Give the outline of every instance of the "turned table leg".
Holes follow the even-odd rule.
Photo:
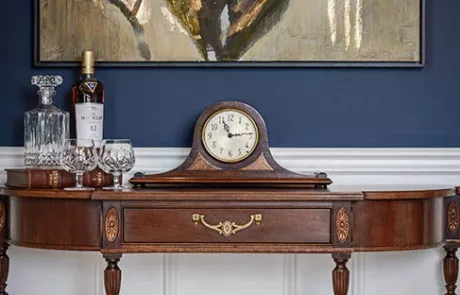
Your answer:
[[[459,268],[459,261],[456,255],[456,252],[459,246],[448,245],[443,247],[446,252],[446,256],[443,261],[443,266],[444,276],[446,284],[446,288],[447,292],[446,295],[456,295],[455,291]]]
[[[0,295],[9,295],[6,291],[7,281],[9,269],[9,258],[6,252],[9,246],[6,242],[3,242],[0,246]]]
[[[350,274],[348,268],[347,270],[346,264],[352,255],[348,253],[333,253],[332,256],[336,264],[332,274],[333,278],[333,289],[335,295],[346,295],[348,291]]]
[[[104,272],[104,280],[106,295],[119,295],[121,286],[121,271],[118,266],[118,262],[119,262],[122,255],[120,254],[104,254],[103,256],[107,262],[107,266]]]

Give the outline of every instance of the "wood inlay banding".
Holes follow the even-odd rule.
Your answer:
[[[105,231],[107,239],[109,242],[113,242],[117,239],[119,231],[119,217],[117,209],[115,207],[111,207],[108,211],[106,216],[105,223]]]

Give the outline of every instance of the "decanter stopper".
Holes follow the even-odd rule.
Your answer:
[[[49,75],[37,75],[32,77],[31,84],[39,87],[38,93],[40,100],[41,105],[52,105],[54,97],[56,93],[55,87],[63,83],[63,79],[61,76]]]
[[[53,88],[63,83],[63,79],[61,76],[55,75],[37,75],[32,77],[31,81],[32,85],[37,85],[40,89],[44,87],[53,87]]]

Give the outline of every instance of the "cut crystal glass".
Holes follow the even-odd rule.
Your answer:
[[[75,173],[76,177],[76,185],[73,187],[69,187],[63,188],[66,190],[95,190],[91,187],[83,187],[83,175],[85,172],[89,172],[93,170],[97,167],[97,152],[95,148],[94,141],[91,139],[69,139],[65,141],[64,146],[62,150],[61,157],[60,161],[63,168],[67,171],[71,173]]]
[[[63,83],[63,79],[59,76],[46,75],[33,76],[30,83],[38,87],[39,105],[32,110],[26,112],[24,119],[24,137],[25,159],[24,163],[27,168],[50,169],[56,169],[61,167],[60,162],[60,154],[65,141],[69,136],[69,113],[58,108],[53,103],[56,92],[55,87]]]
[[[104,172],[113,174],[113,179],[114,185],[109,187],[105,187],[102,189],[115,190],[120,190],[124,188],[119,182],[120,175],[129,171],[132,169],[135,163],[135,156],[132,144],[129,139],[107,139],[103,141],[101,147],[99,151],[99,166]]]

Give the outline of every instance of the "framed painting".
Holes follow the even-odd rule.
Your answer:
[[[282,66],[306,67],[313,66],[359,66],[422,67],[424,62],[424,0],[400,0],[396,1],[380,0],[64,0],[35,0],[35,20],[34,61],[36,66],[61,66],[78,65],[83,50],[94,50],[98,66]]]

